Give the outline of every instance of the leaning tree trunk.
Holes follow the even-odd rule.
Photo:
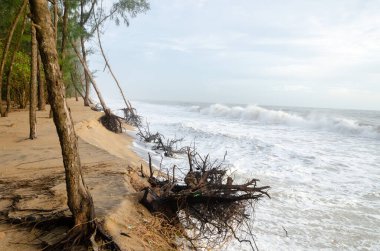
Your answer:
[[[65,88],[59,66],[58,58],[53,27],[50,14],[46,0],[29,0],[31,9],[32,18],[37,28],[37,38],[45,73],[46,82],[49,95],[49,99],[53,112],[53,117],[59,138],[62,151],[63,161],[65,169],[67,191],[68,201],[68,205],[73,215],[75,222],[75,227],[70,233],[80,238],[74,238],[77,240],[83,237],[88,238],[94,231],[94,210],[93,201],[88,189],[83,179],[76,135],[70,111],[65,100]]]
[[[4,116],[7,117],[9,112],[10,112],[11,102],[10,92],[11,88],[11,78],[13,70],[14,62],[16,57],[16,53],[18,50],[20,46],[23,34],[24,34],[26,22],[27,20],[26,16],[24,13],[24,18],[21,29],[20,34],[16,43],[16,45],[12,53],[11,58],[9,63],[9,67],[7,75],[6,90],[6,100],[7,106],[5,111]]]
[[[126,98],[122,89],[115,75],[112,70],[107,58],[103,49],[102,43],[101,42],[99,28],[99,24],[95,21],[97,36],[99,47],[104,60],[106,65],[110,72],[121,94],[127,108],[129,108],[132,113],[133,111],[133,110]],[[95,19],[96,21],[96,18]]]
[[[1,116],[5,115],[3,110],[2,103],[2,89],[3,75],[6,61],[10,46],[12,38],[18,22],[22,14],[23,13],[28,1],[24,0],[15,18],[14,19],[7,36],[5,44],[2,55],[0,66],[0,110]]]
[[[106,115],[111,115],[110,109],[107,107],[105,102],[102,96],[100,91],[97,86],[96,82],[92,76],[90,71],[85,61],[81,56],[78,50],[72,41],[70,41],[73,48],[76,54],[82,65],[87,76],[89,76],[89,78],[96,92],[102,107]]]
[[[36,30],[35,26],[32,23],[31,30],[31,72],[30,85],[29,114],[29,118],[30,130],[29,139],[33,139],[32,140],[36,138],[36,117],[37,95],[37,65],[38,51],[37,47]]]

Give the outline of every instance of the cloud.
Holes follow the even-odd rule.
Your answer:
[[[104,44],[110,50],[109,57],[120,66],[123,73],[128,69],[141,69],[138,74],[127,72],[138,84],[148,89],[150,85],[148,75],[154,76],[155,83],[167,87],[166,89],[181,88],[186,89],[189,84],[193,86],[191,95],[199,96],[203,89],[219,85],[218,94],[221,102],[231,94],[226,91],[240,86],[247,101],[251,97],[253,103],[265,94],[266,99],[282,104],[294,103],[298,94],[307,94],[303,105],[333,107],[339,102],[339,106],[374,107],[380,108],[380,103],[375,101],[380,92],[380,42],[380,19],[378,15],[380,8],[380,2],[369,0],[352,0],[338,1],[325,0],[315,1],[309,0],[269,1],[247,0],[236,1],[222,0],[152,0],[151,9],[147,14],[136,18],[126,32],[111,30],[111,34]],[[285,94],[278,97],[279,90]],[[171,95],[165,93],[165,98]]]

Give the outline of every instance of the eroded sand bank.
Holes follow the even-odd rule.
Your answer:
[[[48,118],[48,111],[37,111],[37,140],[28,140],[28,111],[17,111],[10,113],[8,118],[0,118],[0,212],[0,250],[39,250],[41,242],[53,242],[56,236],[62,233],[66,229],[53,229],[48,236],[36,228],[24,227],[20,225],[11,225],[4,222],[4,213],[15,220],[33,216],[37,219],[53,212],[70,215],[66,202],[66,194],[64,176],[64,171],[59,143],[52,119]],[[92,111],[89,107],[83,107],[83,101],[68,100],[79,141],[79,149],[85,180],[90,190],[94,200],[96,216],[103,224],[105,229],[123,250],[148,250],[154,248],[149,240],[149,235],[160,235],[151,228],[148,234],[146,230],[154,219],[145,208],[138,203],[139,193],[135,192],[148,183],[137,174],[141,164],[146,165],[131,149],[132,138],[125,134],[115,134],[106,130],[98,121],[102,113]]]

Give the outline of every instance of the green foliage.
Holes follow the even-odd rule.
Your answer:
[[[16,56],[14,64],[10,82],[12,87],[11,92],[11,97],[20,108],[24,108],[26,107],[29,95],[30,70],[30,56],[22,51],[16,52]]]
[[[59,1],[60,15],[63,15],[65,5],[68,11],[68,40],[77,41],[82,36],[86,42],[95,34],[97,25],[101,27],[108,21],[112,20],[118,25],[122,22],[128,26],[130,18],[134,18],[137,14],[146,12],[150,8],[148,0],[113,0],[111,4],[107,1],[108,8],[103,8],[103,0],[66,0]],[[23,37],[21,39],[21,45],[16,53],[15,60],[11,77],[11,98],[21,109],[27,105],[28,99],[30,72],[30,30],[31,25],[28,18]],[[66,43],[66,55],[64,60],[60,62],[62,66],[64,82],[66,85],[66,93],[68,97],[73,96],[76,89],[83,91],[83,70],[76,56],[72,51],[70,42]],[[7,35],[10,26],[23,1],[24,0],[0,0],[0,53],[3,49],[2,43]],[[22,21],[21,18],[15,31],[15,37],[12,42],[11,47],[11,52],[15,47],[15,42],[21,31]],[[58,35],[58,50],[61,47],[63,23],[60,17]],[[86,53],[91,53],[91,48],[87,48]],[[81,3],[83,3],[83,12],[81,12]],[[7,62],[6,69],[9,69],[9,62]],[[4,83],[7,79],[3,76]],[[5,95],[4,88],[2,93]]]
[[[8,32],[10,25],[11,24],[13,20],[15,15],[22,3],[22,0],[1,0],[0,3],[0,38],[3,42]]]
[[[109,16],[112,21],[113,19],[118,26],[122,20],[128,27],[129,23],[129,17],[135,17],[138,13],[142,13],[147,11],[150,7],[149,3],[145,0],[119,0],[113,4],[109,12]]]

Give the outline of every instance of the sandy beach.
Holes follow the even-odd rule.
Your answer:
[[[28,140],[29,123],[28,110],[11,112],[8,117],[0,119],[0,250],[41,250],[41,244],[52,243],[68,228],[60,227],[55,227],[46,232],[37,227],[38,223],[47,215],[71,215],[65,200],[67,200],[61,151],[53,121],[48,116],[49,107],[44,111],[37,111],[37,140]],[[123,250],[146,250],[155,249],[153,238],[159,239],[159,229],[154,229],[152,222],[156,220],[143,206],[138,203],[138,199],[141,193],[135,192],[148,185],[147,181],[138,174],[141,164],[146,168],[146,163],[135,154],[131,148],[132,138],[125,134],[115,134],[105,129],[98,121],[102,113],[93,111],[88,107],[84,107],[82,100],[69,99],[68,104],[70,108],[79,140],[79,149],[85,180],[94,199],[96,218],[102,225],[106,231]],[[25,219],[36,223],[28,226],[18,223]],[[9,224],[9,219],[13,220],[14,224]]]

